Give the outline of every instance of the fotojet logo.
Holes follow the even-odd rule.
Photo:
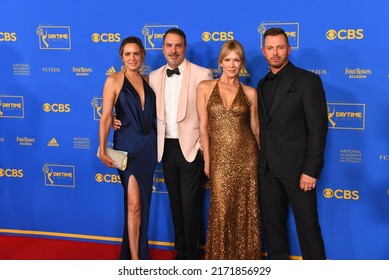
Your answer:
[[[356,40],[354,39],[360,40],[364,38],[363,29],[341,29],[339,30],[331,29],[326,32],[326,38],[331,41],[336,39],[343,40]]]

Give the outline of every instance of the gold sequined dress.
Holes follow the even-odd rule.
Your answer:
[[[210,175],[211,183],[210,206],[206,252],[206,259],[222,260],[227,259],[233,260],[244,259],[258,259],[262,258],[261,245],[257,170],[258,162],[258,147],[250,125],[250,105],[241,85],[231,106],[228,110],[224,107],[217,82],[207,102],[207,110],[210,139]]]

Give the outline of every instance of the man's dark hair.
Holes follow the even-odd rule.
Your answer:
[[[272,36],[283,35],[285,38],[288,46],[289,46],[289,42],[288,37],[284,30],[281,28],[271,28],[267,30],[266,30],[264,34],[264,41],[267,36]]]
[[[172,34],[176,34],[182,37],[183,37],[184,41],[184,45],[186,46],[186,36],[185,34],[181,29],[177,28],[172,28],[168,30],[167,30],[164,35],[163,39],[163,43],[164,45],[166,35],[170,33]]]

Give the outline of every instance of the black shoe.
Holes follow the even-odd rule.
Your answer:
[[[183,255],[178,253],[175,258],[175,260],[187,260],[187,257]]]

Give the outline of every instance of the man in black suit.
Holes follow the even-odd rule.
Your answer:
[[[324,152],[328,127],[326,98],[320,77],[308,71],[295,67],[288,59],[291,50],[286,33],[280,28],[270,28],[264,34],[264,43],[262,51],[269,65],[270,71],[263,80],[259,81],[257,88],[258,94],[258,107],[261,129],[260,138],[261,148],[259,155],[260,198],[265,237],[269,259],[288,259],[287,213],[289,202],[293,211],[303,259],[326,259],[324,244],[318,219],[316,189],[316,182],[320,175],[324,162]]]

